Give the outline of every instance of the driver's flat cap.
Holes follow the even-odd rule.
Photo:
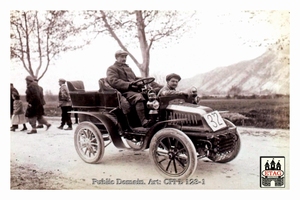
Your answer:
[[[127,57],[128,53],[129,52],[122,50],[117,50],[119,51],[116,51],[115,55],[116,59],[119,55],[126,55]]]
[[[181,78],[178,74],[172,73],[166,76],[166,81],[168,81],[173,78],[179,79],[177,80],[180,81],[181,79]]]

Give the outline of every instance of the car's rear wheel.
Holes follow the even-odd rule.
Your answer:
[[[187,178],[193,174],[196,168],[197,164],[197,157],[195,148],[191,140],[186,134],[179,130],[172,128],[166,128],[157,132],[153,137],[150,143],[150,153],[151,159],[155,166],[158,172],[165,177],[170,178],[183,179]]]
[[[74,140],[75,148],[80,158],[84,161],[91,164],[98,163],[100,162],[104,154],[105,149],[104,142],[103,138],[100,131],[93,123],[89,122],[81,122],[77,127],[74,134]]]

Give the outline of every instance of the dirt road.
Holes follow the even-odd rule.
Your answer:
[[[194,180],[198,180],[198,184],[182,184],[174,183],[160,176],[151,163],[147,150],[140,152],[136,152],[118,149],[111,144],[105,148],[105,154],[100,164],[86,164],[80,159],[75,150],[73,142],[73,131],[60,130],[56,128],[59,124],[59,120],[52,118],[48,118],[52,125],[49,130],[39,129],[37,134],[28,135],[21,131],[11,132],[11,189],[115,189],[227,189],[260,189],[260,156],[285,156],[286,185],[285,189],[289,189],[289,155],[290,149],[289,142],[289,130],[275,130],[238,127],[241,135],[242,144],[240,153],[237,158],[229,163],[223,164],[214,163],[208,160],[204,159],[198,161],[197,169],[191,178],[191,183],[195,183]],[[128,184],[128,180],[134,180],[136,184]]]

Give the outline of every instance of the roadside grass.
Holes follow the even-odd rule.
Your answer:
[[[54,117],[59,116],[61,116],[61,108],[58,107],[58,102],[52,101],[48,101],[44,107],[45,115],[48,116]]]
[[[289,98],[278,98],[276,99],[206,99],[201,101],[201,105],[210,107],[216,110],[223,111],[228,111],[228,113],[224,113],[223,116],[231,120],[235,125],[242,126],[250,126],[262,128],[273,128],[290,129],[290,103]]]

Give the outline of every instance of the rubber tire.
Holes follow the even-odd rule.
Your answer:
[[[196,169],[197,165],[197,154],[194,145],[188,136],[180,130],[172,128],[164,128],[159,131],[155,134],[151,140],[150,145],[149,151],[151,160],[155,167],[158,172],[164,177],[168,178],[181,179],[185,179],[189,177],[193,174]],[[157,162],[156,155],[157,149],[159,144],[161,140],[167,138],[174,138],[180,142],[184,147],[187,152],[188,158],[187,168],[182,172],[181,173],[173,174],[166,172],[166,170],[162,169],[160,164]]]
[[[74,133],[74,143],[77,153],[82,160],[87,163],[92,164],[99,163],[103,157],[105,151],[104,140],[100,131],[93,123],[89,122],[81,122],[77,127]],[[94,157],[92,158],[88,157],[80,147],[79,141],[80,133],[84,130],[86,130],[91,132],[95,137],[97,144],[96,153]]]

